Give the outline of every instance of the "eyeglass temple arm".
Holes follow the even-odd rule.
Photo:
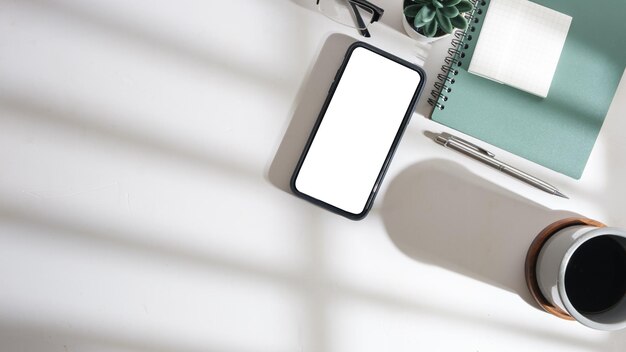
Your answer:
[[[371,21],[371,22],[375,22],[379,20],[380,18],[384,13],[384,9],[381,8],[377,6],[366,0],[348,0],[348,2],[353,3],[354,3],[367,10],[371,10],[373,14]],[[316,4],[319,5],[320,0],[316,0]]]
[[[372,37],[367,29],[362,17],[354,2],[350,1],[350,7],[355,17],[356,22],[357,20],[358,28],[359,30],[361,35],[365,37]]]
[[[377,22],[384,12],[383,9],[365,0],[347,0],[350,4],[349,8],[350,8],[354,15],[356,20],[359,27],[360,34],[366,37],[371,37],[371,35],[367,29],[362,17],[356,6],[358,6],[364,9],[372,12],[372,18],[370,23]],[[316,0],[316,4],[318,5],[320,0]]]
[[[377,6],[366,0],[348,0],[349,2],[357,5],[363,8],[372,12],[372,16],[371,23],[378,21],[380,18],[384,13],[384,9],[381,8]]]

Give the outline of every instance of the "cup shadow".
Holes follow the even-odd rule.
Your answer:
[[[267,177],[272,184],[282,190],[290,193],[289,182],[298,160],[305,146],[306,142],[318,116],[336,73],[342,62],[348,47],[357,40],[347,35],[335,33],[328,37],[322,47],[315,63],[302,84],[294,104],[292,118],[267,173]]]
[[[539,309],[527,288],[524,275],[524,266],[527,250],[537,234],[545,227],[556,220],[577,215],[569,212],[551,210],[484,180],[457,163],[439,159],[434,159],[415,164],[405,169],[390,182],[381,210],[382,217],[390,238],[397,248],[412,259],[447,269],[517,294],[526,302]]]

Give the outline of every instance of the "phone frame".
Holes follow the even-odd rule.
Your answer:
[[[418,100],[423,90],[426,80],[426,75],[423,69],[418,66],[408,62],[369,44],[363,42],[357,41],[348,48],[343,61],[335,76],[334,80],[303,151],[298,162],[290,181],[290,188],[295,195],[335,213],[343,216],[352,220],[362,220],[370,211],[384,177],[400,141],[413,113]],[[356,48],[364,48],[382,56],[417,72],[420,76],[420,81],[408,105],[404,116],[384,161],[362,212],[355,214],[337,207],[299,191],[296,186],[296,180],[306,157],[333,97],[336,89],[353,52]]]

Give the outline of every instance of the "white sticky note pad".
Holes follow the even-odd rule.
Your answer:
[[[474,74],[499,82],[545,98],[548,93],[571,23],[572,17],[548,8],[526,0],[491,0],[483,24],[468,71]]]

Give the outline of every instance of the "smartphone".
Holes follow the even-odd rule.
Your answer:
[[[363,42],[356,42],[349,47],[294,172],[289,186],[296,195],[334,212],[354,220],[363,219],[370,210],[380,185],[403,133],[409,121],[426,80],[424,71],[419,67]]]

